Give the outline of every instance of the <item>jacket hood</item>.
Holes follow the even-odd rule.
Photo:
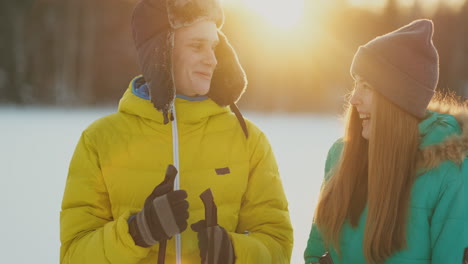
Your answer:
[[[139,76],[130,82],[130,83],[119,103],[118,111],[128,114],[151,120],[161,124],[165,124],[163,115],[155,108],[150,100],[143,98],[145,96],[139,96],[135,89],[138,88],[139,80],[144,80]],[[180,98],[175,98],[175,105],[177,117],[177,121],[184,123],[191,124],[200,122],[212,116],[222,114],[230,111],[228,107],[221,107],[209,98],[201,101],[192,101]]]
[[[468,106],[467,102],[462,104],[454,102],[448,102],[444,103],[432,103],[429,107],[432,116],[420,123],[420,129],[423,133],[422,143],[420,153],[418,160],[419,168],[431,169],[436,167],[442,162],[448,160],[461,164],[468,155]],[[437,135],[444,135],[443,138],[437,138]]]

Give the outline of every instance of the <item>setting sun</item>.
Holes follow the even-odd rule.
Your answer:
[[[270,22],[275,26],[286,29],[290,28],[294,26],[299,22],[303,15],[304,4],[304,0],[244,0],[244,4],[249,8],[253,10],[260,15],[260,17]]]

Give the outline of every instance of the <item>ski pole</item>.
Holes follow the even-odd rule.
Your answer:
[[[167,183],[171,185],[171,192],[174,188],[174,181],[176,176],[178,172],[176,168],[172,165],[168,165],[167,170],[166,168],[165,180]],[[167,239],[166,241],[165,239],[160,241],[159,245],[158,260],[158,264],[163,264],[165,263],[166,253]]]
[[[217,208],[214,202],[213,193],[212,195],[211,189],[206,189],[200,196],[205,208],[205,219],[208,230],[208,248],[207,259],[208,264],[215,264],[214,243],[214,232],[209,232],[209,227],[214,227],[218,225],[217,220]]]

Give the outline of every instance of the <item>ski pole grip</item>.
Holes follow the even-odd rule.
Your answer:
[[[215,264],[215,256],[214,247],[215,249],[214,240],[214,233],[209,227],[214,227],[218,225],[217,220],[217,208],[214,202],[213,193],[212,195],[211,189],[206,189],[200,196],[205,208],[205,218],[206,224],[208,231],[208,250],[206,258],[207,258],[207,264]]]
[[[214,201],[213,195],[211,189],[206,189],[200,196],[205,208],[205,219],[207,226],[208,227],[212,227],[218,225],[217,216],[217,207]]]

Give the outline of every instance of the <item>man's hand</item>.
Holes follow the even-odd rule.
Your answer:
[[[136,245],[143,247],[148,247],[162,240],[166,240],[173,236],[182,232],[187,228],[187,219],[190,217],[188,212],[189,204],[187,200],[187,192],[183,190],[173,191],[174,180],[178,170],[170,164],[167,169],[164,181],[158,185],[148,197],[145,202],[144,207],[140,212],[130,218],[129,223],[129,231],[134,240]]]
[[[200,251],[200,256],[203,264],[207,263],[220,264],[233,264],[235,259],[234,254],[232,243],[230,239],[226,230],[222,227],[218,225],[210,227],[206,226],[206,220],[202,220],[198,222],[191,225],[192,230],[198,233],[198,243]],[[214,247],[211,253],[208,252],[210,238],[214,239],[213,245]],[[214,255],[214,262],[209,262],[208,260],[209,254],[212,258]]]

